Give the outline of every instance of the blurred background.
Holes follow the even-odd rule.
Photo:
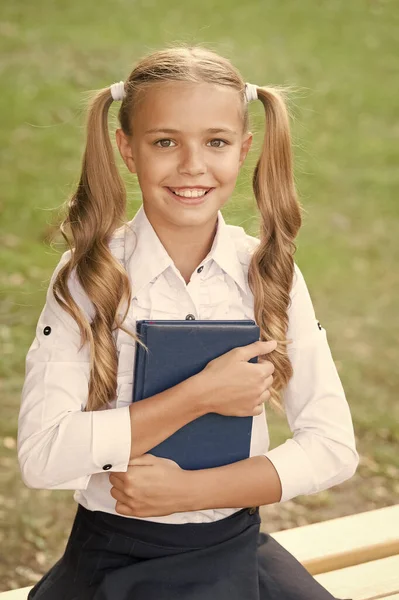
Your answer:
[[[17,424],[26,353],[33,339],[49,280],[65,244],[57,229],[61,206],[73,191],[79,176],[85,131],[85,93],[126,78],[142,54],[179,42],[202,44],[228,57],[240,70],[245,80],[260,85],[295,85],[290,101],[295,173],[299,198],[306,210],[295,257],[306,279],[318,317],[325,330],[351,408],[361,462],[353,479],[322,493],[262,508],[262,529],[269,532],[394,504],[399,494],[398,324],[399,256],[398,162],[398,3],[387,1],[246,0],[206,0],[193,4],[179,0],[115,0],[111,3],[100,0],[39,0],[32,2],[15,0],[2,4],[0,18],[0,137],[1,212],[0,223],[1,358],[0,469],[0,591],[34,584],[62,555],[76,509],[72,491],[28,490],[21,481],[16,454]],[[222,211],[227,222],[243,226],[250,235],[258,235],[258,216],[250,182],[265,128],[262,105],[252,102],[250,110],[254,142],[232,198]],[[268,411],[272,448],[292,436],[285,419]],[[131,220],[141,203],[140,190],[117,155],[127,185],[129,202],[127,218]],[[110,129],[113,140],[119,103],[111,107]]]

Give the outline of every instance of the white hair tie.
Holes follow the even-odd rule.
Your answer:
[[[111,93],[113,100],[118,101],[122,101],[126,94],[125,93],[124,83],[125,82],[122,81],[115,83],[110,86]]]
[[[253,84],[249,83],[245,83],[245,94],[247,102],[251,102],[252,100],[256,100],[258,99],[257,86]]]

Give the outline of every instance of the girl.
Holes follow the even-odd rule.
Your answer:
[[[228,60],[205,48],[181,46],[150,53],[139,62],[125,81],[99,91],[89,105],[86,145],[79,184],[69,203],[69,211],[60,228],[70,247],[63,255],[52,276],[34,340],[28,352],[19,419],[18,453],[23,481],[31,488],[73,489],[78,508],[64,554],[28,594],[31,600],[276,600],[325,600],[333,598],[298,562],[268,534],[260,533],[259,506],[319,492],[352,477],[359,462],[350,412],[324,331],[316,317],[305,281],[293,257],[301,216],[294,184],[288,112],[280,89],[247,84]],[[261,329],[261,340],[218,357],[197,375],[153,397],[131,404],[136,336],[135,319],[254,319]],[[253,417],[250,458],[218,468],[185,472],[176,462],[152,456],[150,450],[187,423],[208,412]],[[261,220],[260,239],[247,235],[241,227],[226,224],[220,211],[231,195],[252,141],[248,123],[248,102],[258,99],[265,108],[266,130],[262,151],[253,176],[253,188]],[[126,200],[124,185],[116,167],[107,125],[108,111],[113,101],[121,101],[116,141],[127,169],[138,177],[143,203],[132,221],[124,223]],[[264,403],[285,411],[294,437],[270,451]],[[66,235],[66,225],[71,229],[73,244]],[[262,357],[257,364],[247,362],[254,356]]]

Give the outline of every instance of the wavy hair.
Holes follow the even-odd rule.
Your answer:
[[[87,136],[79,182],[76,190],[67,202],[67,214],[59,228],[71,251],[70,261],[58,272],[52,288],[57,301],[77,322],[81,336],[81,347],[89,342],[91,359],[88,399],[85,411],[102,409],[115,398],[117,386],[117,351],[113,331],[119,327],[144,346],[136,334],[122,326],[132,299],[127,272],[112,255],[109,243],[116,228],[123,225],[126,212],[126,189],[117,168],[108,130],[108,112],[113,101],[109,87],[95,91],[88,104],[87,121]],[[295,238],[301,225],[301,210],[294,184],[289,116],[283,87],[258,86],[258,97],[265,109],[265,132],[262,149],[253,174],[253,189],[260,216],[259,244],[254,251],[249,265],[248,282],[254,297],[254,318],[260,329],[262,340],[278,340],[277,349],[266,356],[275,366],[269,404],[283,413],[281,391],[294,373],[287,352],[288,310],[294,273]],[[131,135],[131,117],[139,99],[149,85],[173,81],[204,82],[227,86],[236,90],[241,102],[243,134],[249,130],[248,104],[245,98],[245,81],[228,59],[202,46],[182,44],[150,53],[141,59],[125,81],[125,95],[118,113],[119,124],[127,136]],[[94,319],[89,322],[70,293],[68,282],[73,271],[95,309]],[[125,302],[127,307],[122,320],[117,316],[120,308]],[[67,236],[67,226],[71,230],[72,241]]]

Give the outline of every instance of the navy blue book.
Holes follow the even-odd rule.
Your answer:
[[[159,393],[176,385],[203,370],[210,361],[236,347],[250,344],[260,339],[260,327],[252,320],[136,320],[136,333],[148,348],[148,353],[140,344],[136,344],[134,371],[133,403]],[[183,469],[194,470],[221,466],[249,458],[253,417],[226,416],[215,413],[207,413],[184,426],[148,452],[156,456],[173,460]],[[248,361],[258,363],[256,356]]]

